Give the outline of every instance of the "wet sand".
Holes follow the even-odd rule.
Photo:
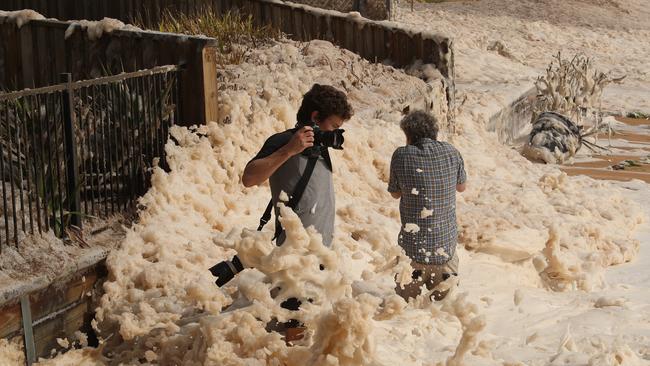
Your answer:
[[[631,126],[648,126],[650,129],[650,119],[635,118],[621,117],[616,117],[616,121],[617,120]]]
[[[611,135],[612,145],[616,149],[628,151],[628,154],[597,155],[592,156],[593,161],[582,162],[578,162],[568,166],[563,166],[560,168],[570,176],[581,175],[586,175],[596,179],[627,181],[634,179],[640,179],[650,184],[650,164],[639,161],[650,156],[650,120],[618,117],[617,120],[635,129],[632,131],[623,128]],[[627,160],[637,163],[633,166],[627,166],[623,169],[619,170],[612,169],[613,166]],[[608,139],[607,135],[599,135],[599,144],[608,144]],[[640,133],[636,127],[645,127],[649,128],[647,133]],[[629,143],[642,146],[628,146]]]
[[[586,175],[596,179],[608,180],[627,181],[634,179],[638,179],[650,183],[650,169],[645,172],[641,172],[625,170],[611,170],[590,168],[564,167],[561,169],[570,176],[582,175]]]

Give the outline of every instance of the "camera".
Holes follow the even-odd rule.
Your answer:
[[[312,126],[314,134],[314,146],[319,146],[330,147],[336,149],[342,149],[342,145],[344,141],[343,133],[346,130],[342,129],[337,129],[333,131],[322,131],[317,124],[313,124]]]
[[[239,258],[235,255],[231,261],[226,260],[219,263],[209,269],[213,276],[217,278],[215,282],[219,287],[221,287],[231,280],[237,273],[241,272],[245,268]]]

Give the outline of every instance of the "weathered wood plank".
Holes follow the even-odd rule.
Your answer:
[[[74,332],[82,328],[84,324],[85,314],[90,311],[88,302],[84,302],[75,306],[60,316],[45,322],[39,325],[34,328],[34,339],[36,347],[36,354],[40,357],[49,355],[52,349],[61,350],[62,348],[57,342],[57,338],[68,339],[71,344],[74,339],[73,336]]]
[[[101,289],[101,284],[106,275],[106,269],[102,261],[94,266],[79,272],[70,279],[56,281],[48,287],[29,295],[33,322],[34,322],[35,338],[41,327],[49,321],[43,321],[48,318],[66,318],[66,311],[61,311],[77,303],[83,303],[87,306],[91,299],[87,294]],[[0,338],[11,337],[22,332],[22,320],[20,302],[15,302],[0,308]],[[58,312],[63,312],[60,317],[52,316]]]
[[[20,303],[15,304],[4,308],[0,311],[0,337],[4,338],[11,334],[18,332],[22,329],[22,322]]]
[[[202,49],[203,57],[203,63],[202,67],[203,71],[203,83],[205,112],[205,121],[218,121],[218,94],[217,71],[217,53],[218,51],[216,47],[207,47]]]
[[[294,9],[292,16],[293,20],[293,28],[292,32],[295,40],[303,41],[306,40],[304,36],[303,25],[303,18],[304,10],[302,9]]]
[[[20,51],[21,64],[20,69],[22,78],[21,83],[24,87],[34,88],[35,84],[34,53],[34,48],[32,36],[32,26],[22,26],[19,31],[19,38],[21,46]]]
[[[52,68],[49,66],[52,61],[52,45],[47,42],[47,30],[41,27],[42,28],[34,28],[33,35],[33,43],[35,46],[35,55],[34,66],[36,71],[35,80],[37,86],[45,86],[50,84],[50,77],[48,73]]]
[[[369,44],[370,43],[366,42],[367,36],[369,33],[371,36],[371,33],[366,31],[364,24],[353,24],[353,31],[355,47],[359,55],[363,58],[367,59],[372,56],[369,52]]]
[[[367,24],[364,28],[364,32],[361,33],[363,38],[362,42],[364,43],[365,54],[363,57],[372,62],[376,62],[373,58],[375,55],[374,32]]]

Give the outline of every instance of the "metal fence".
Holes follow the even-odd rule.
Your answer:
[[[61,84],[30,90],[0,94],[0,174],[2,178],[2,218],[0,222],[0,254],[4,245],[18,245],[25,235],[52,231],[61,238],[73,227],[81,228],[83,219],[91,217],[105,217],[124,210],[147,190],[153,159],[158,156],[164,162],[164,147],[170,126],[175,123],[178,115],[178,68],[174,66],[162,66],[146,70],[82,81],[72,82],[70,74],[61,74]]]

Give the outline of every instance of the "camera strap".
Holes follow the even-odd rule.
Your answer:
[[[295,188],[287,206],[293,210],[294,210],[301,198],[305,190],[318,160],[319,155],[309,157],[307,164],[303,173]],[[271,198],[266,209],[260,220],[259,226],[257,230],[260,231],[270,220],[273,207],[273,202]],[[281,226],[276,222],[275,234],[274,235],[273,240],[277,239],[282,234],[283,230]]]

